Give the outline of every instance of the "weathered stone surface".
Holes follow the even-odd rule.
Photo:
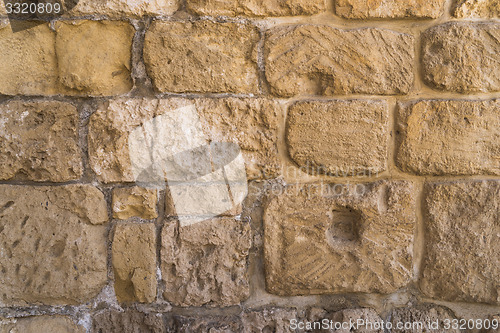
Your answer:
[[[150,303],[154,301],[156,296],[156,287],[157,283],[156,274],[156,237],[155,226],[151,223],[145,224],[119,224],[116,226],[112,248],[112,261],[115,278],[115,282],[114,286],[116,295],[119,302],[132,302],[136,301],[144,303]]]
[[[429,85],[437,89],[462,93],[500,91],[500,84],[500,46],[498,42],[500,38],[500,24],[477,24],[457,22],[452,22],[428,29],[422,35],[422,64],[424,81]]]
[[[103,194],[97,188],[87,185],[72,185],[57,187],[37,187],[0,185],[0,265],[2,273],[0,277],[0,302],[9,306],[22,305],[27,303],[48,304],[72,304],[84,302],[97,295],[105,284],[107,279],[106,258],[106,228],[103,224],[109,219]]]
[[[8,25],[0,30],[0,62],[10,65],[0,67],[0,93],[8,95],[53,95],[57,94],[91,96],[103,96],[123,94],[129,91],[133,85],[130,76],[131,63],[130,65],[132,39],[135,31],[129,23],[113,21],[81,21],[69,22],[57,21],[55,25],[55,31],[51,31],[48,24],[43,24],[31,29],[13,33]]]
[[[312,15],[326,10],[326,4],[325,0],[287,0],[283,1],[275,0],[253,0],[249,1],[237,0],[216,0],[212,1],[200,0],[187,0],[186,6],[188,10],[198,15],[223,16],[280,16],[303,15]]]
[[[77,5],[66,15],[68,16],[97,15],[105,15],[112,18],[119,17],[139,17],[148,15],[151,16],[167,16],[173,14],[179,8],[179,4],[177,0],[157,0],[153,1],[143,0],[104,0],[100,1],[86,0],[79,0]]]
[[[251,244],[250,228],[248,224],[231,218],[217,218],[186,226],[182,226],[173,221],[167,222],[162,231],[161,268],[165,288],[164,297],[170,302],[179,306],[228,306],[238,304],[249,296],[249,286],[247,268],[247,258]]]
[[[374,29],[342,30],[326,26],[308,25],[299,25],[273,28],[267,32],[265,46],[266,76],[273,94],[286,97],[301,94],[329,95],[358,93],[387,95],[408,93],[413,85],[414,40],[412,36],[384,29]]]
[[[312,323],[319,323],[323,324],[322,320],[327,319],[329,327],[334,327],[331,329],[312,329],[306,331],[313,333],[330,332],[347,333],[351,332],[360,333],[382,333],[385,331],[380,328],[381,319],[375,310],[368,308],[359,308],[355,309],[347,309],[331,313],[320,309],[311,309],[307,320]],[[369,324],[362,325],[362,321]],[[341,328],[335,329],[337,324]],[[350,325],[352,322],[354,325]]]
[[[117,95],[127,93],[132,87],[132,81],[130,76],[131,66],[131,50],[132,40],[135,32],[133,27],[128,22],[110,21],[80,21],[67,23],[59,21],[56,25],[56,42],[55,46],[57,58],[59,80],[68,95],[83,95],[100,96]]]
[[[47,181],[60,182],[78,179],[82,174],[82,167],[81,152],[78,146],[78,116],[76,108],[70,104],[59,102],[30,102],[13,101],[0,105],[0,112],[2,116],[0,123],[0,179],[5,180],[16,178],[38,181]]]
[[[59,333],[84,333],[85,329],[81,326],[76,325],[72,320],[66,317],[55,315],[57,316],[40,316],[24,318],[18,318],[0,321],[0,333],[38,333],[42,332]]]
[[[345,18],[356,19],[379,18],[438,18],[443,14],[445,0],[388,0],[336,0],[336,14]]]
[[[496,18],[500,17],[500,2],[497,0],[455,0],[454,2],[453,15],[458,18]]]
[[[397,165],[402,171],[424,175],[474,175],[487,174],[500,175],[500,100],[478,101],[456,101],[426,100],[400,105],[397,120],[397,129],[396,134],[398,146]]]
[[[423,304],[412,307],[397,308],[392,311],[390,315],[390,321],[392,324],[393,328],[390,332],[399,333],[459,333],[461,330],[450,328],[445,330],[444,321],[447,319],[452,320],[456,318],[455,314],[449,309],[444,307],[431,304]],[[429,325],[435,325],[437,321],[439,323],[437,329]],[[406,327],[403,325],[412,325]]]
[[[113,311],[108,310],[98,314],[93,317],[92,332],[97,333],[109,333],[113,332],[128,333],[146,332],[157,333],[166,333],[167,331],[162,318],[162,314],[148,314],[132,310],[127,310],[123,312]]]
[[[181,316],[172,316],[167,318],[167,322],[168,332],[183,333],[204,333],[208,332],[213,333],[225,333],[242,332],[242,326],[240,318],[236,316],[195,316],[191,317]]]
[[[170,129],[157,134],[155,145],[160,145],[163,139],[168,146],[154,148],[158,150],[174,150],[179,152],[191,149],[188,145],[192,138],[191,129],[198,136],[203,136],[200,141],[212,140],[234,142],[240,146],[244,158],[249,179],[275,177],[279,171],[277,144],[278,138],[277,130],[281,110],[278,103],[263,99],[198,99],[192,100],[174,98],[159,100],[142,99],[128,100],[114,100],[101,106],[97,112],[91,116],[89,127],[89,151],[91,167],[100,179],[105,182],[134,181],[135,179],[131,164],[129,146],[129,135],[145,122],[161,115],[173,118],[163,121],[163,125]],[[196,111],[195,128],[186,128],[186,142],[178,137],[167,140],[169,133],[178,132],[179,125],[175,119],[181,108],[194,105]]]
[[[112,201],[113,213],[113,217],[124,220],[128,219],[132,217],[137,217],[145,219],[154,219],[158,217],[157,207],[158,199],[158,191],[155,189],[150,189],[136,186],[129,188],[118,188],[113,190],[113,197]]]
[[[255,311],[250,311],[244,312],[241,316],[243,324],[243,329],[241,332],[245,333],[262,332],[274,332],[278,333],[293,332],[290,328],[290,321],[297,318],[297,312],[295,309],[277,308],[272,308],[268,309],[264,309]]]
[[[257,28],[249,24],[231,23],[214,23],[210,21],[203,20],[192,22],[168,22],[154,21],[145,36],[144,57],[148,72],[157,90],[161,92],[202,92],[225,93],[258,93],[257,55],[256,46],[259,40],[259,34]]]
[[[328,184],[302,184],[285,187],[281,193],[272,195],[269,199],[264,213],[264,248],[266,272],[266,287],[269,292],[281,295],[296,295],[357,292],[391,293],[405,286],[412,278],[413,241],[416,221],[415,211],[416,195],[414,185],[405,181],[380,182],[354,185]]]
[[[325,173],[332,176],[361,175],[371,175],[379,173],[385,170],[387,166],[388,143],[389,133],[388,107],[385,101],[373,101],[357,100],[341,101],[311,101],[295,103],[289,110],[287,121],[286,138],[289,152],[292,159],[302,168],[306,168],[311,174]]]
[[[452,301],[479,302],[495,304],[500,304],[500,259],[499,255],[500,251],[500,182],[494,181],[472,181],[466,182],[435,184],[426,184],[424,210],[426,251],[421,275],[420,286],[423,293],[430,297]]]

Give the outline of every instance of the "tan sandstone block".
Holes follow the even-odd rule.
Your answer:
[[[454,0],[453,15],[458,18],[496,18],[500,17],[500,1],[496,0]]]
[[[355,93],[384,95],[405,94],[409,92],[413,84],[414,41],[412,36],[388,30],[368,28],[353,30],[342,30],[327,26],[307,25],[300,25],[273,28],[267,32],[265,46],[266,76],[273,94],[286,97],[302,94],[311,95],[342,95]]]
[[[0,29],[0,63],[5,64],[0,67],[0,93],[8,95],[53,95],[57,93],[56,87],[58,78],[57,65],[57,57],[55,51],[55,35],[50,29],[48,24],[43,24],[31,29],[13,33],[9,25],[7,25]]]
[[[325,173],[331,176],[360,175],[370,176],[386,170],[387,162],[389,130],[388,117],[388,107],[385,101],[348,100],[348,101],[334,100],[336,101],[315,101],[299,102],[291,106],[288,113],[286,133],[286,141],[291,158],[302,168],[306,168],[312,174]]]
[[[397,121],[397,129],[396,134],[398,146],[397,165],[402,171],[423,175],[479,175],[483,174],[500,175],[500,100],[478,101],[465,101],[453,100],[449,101],[437,100],[425,100],[400,105]]]
[[[158,217],[157,207],[158,197],[157,189],[149,189],[136,186],[131,188],[118,188],[113,190],[113,197],[112,201],[113,213],[113,217],[124,220],[128,219],[132,217],[137,217],[145,219],[154,219]]]
[[[59,81],[64,87],[67,95],[82,95],[101,96],[118,95],[126,93],[132,89],[132,81],[130,76],[131,66],[131,46],[135,30],[129,23],[116,21],[88,21],[64,22],[58,21],[56,25],[56,53],[58,57],[58,69]]]
[[[272,195],[266,205],[264,217],[264,245],[266,276],[266,288],[269,292],[280,295],[298,295],[359,292],[374,293],[392,293],[408,284],[413,276],[413,241],[416,222],[415,210],[416,200],[415,188],[411,183],[404,181],[381,182],[353,185],[329,184],[301,184],[288,186],[279,194]]]
[[[179,2],[176,0],[156,0],[152,1],[148,0],[102,0],[98,1],[92,0],[79,0],[77,4],[66,16],[105,15],[109,17],[139,17],[148,15],[149,16],[166,16],[171,15],[177,11],[179,7]]]
[[[135,31],[129,23],[114,21],[110,22],[84,21],[67,22],[59,21],[55,25],[55,31],[51,30],[47,24],[43,24],[31,29],[13,33],[8,25],[0,30],[0,62],[10,65],[0,67],[0,93],[8,95],[54,95],[59,94],[77,96],[103,96],[123,94],[129,91],[133,87],[130,75],[131,65],[130,61],[132,40]]]
[[[59,102],[30,102],[12,101],[0,105],[0,112],[2,116],[0,123],[0,179],[4,180],[15,179],[26,179],[36,181],[43,181],[62,182],[77,179],[82,176],[82,167],[81,152],[78,146],[78,114],[76,108],[71,104]]]
[[[427,184],[425,188],[424,210],[426,251],[421,274],[420,287],[423,293],[429,297],[451,301],[466,302],[478,302],[496,304],[500,304],[500,256],[500,181],[471,181],[464,182]]]
[[[72,185],[56,187],[42,186],[38,187],[1,185],[0,190],[0,263],[2,274],[0,274],[0,302],[9,306],[14,306],[37,303],[50,305],[69,304],[77,304],[87,301],[98,294],[107,282],[106,256],[106,227],[102,224],[108,221],[107,209],[104,195],[97,188],[87,185]]]
[[[157,283],[156,274],[156,238],[155,225],[151,223],[145,224],[118,224],[115,230],[112,248],[112,260],[115,277],[115,282],[114,286],[116,295],[119,302],[135,302],[150,303],[154,301],[156,296],[156,287]]]
[[[167,222],[162,231],[161,265],[162,277],[165,284],[164,297],[170,302],[178,306],[227,306],[239,304],[249,296],[249,285],[247,267],[247,262],[251,241],[250,228],[248,224],[231,218],[224,217],[207,220],[202,222],[185,226],[173,221]]]
[[[480,92],[492,92],[500,90],[500,52],[500,45],[498,41],[500,37],[500,24],[488,23],[478,23],[452,22],[428,29],[422,35],[422,64],[424,81],[432,87],[441,90],[463,93]]]
[[[188,0],[186,4],[187,9],[198,15],[223,16],[281,16],[304,15],[312,15],[326,10],[326,0],[287,0],[283,1],[275,0],[213,0],[209,1],[203,0]]]
[[[202,20],[193,22],[154,21],[145,36],[144,57],[148,72],[157,90],[161,92],[201,92],[224,93],[258,93],[257,55],[256,46],[260,38],[257,28],[249,24],[235,23],[214,23],[210,21]]]
[[[287,332],[295,332],[290,329],[291,320],[297,319],[298,315],[296,310],[292,308],[289,309],[285,308],[271,308],[259,310],[247,311],[242,313],[241,318],[243,325],[242,333],[264,332],[271,327],[273,328],[274,332],[278,332],[282,333]]]
[[[148,99],[123,99],[111,101],[101,105],[96,113],[91,116],[89,126],[89,151],[91,168],[103,182],[135,181],[131,164],[129,146],[129,137],[132,132],[148,121],[159,116],[172,117],[162,123],[164,128],[168,128],[164,133],[172,133],[178,131],[179,125],[173,120],[183,107],[195,106],[198,128],[185,128],[190,140],[194,134],[203,136],[207,139],[235,143],[240,146],[246,166],[247,175],[249,179],[275,177],[279,171],[279,164],[277,146],[278,136],[277,131],[279,119],[282,110],[278,103],[264,99],[238,99],[234,98],[212,99],[196,99],[192,100],[176,98],[158,100]],[[182,151],[192,149],[179,138],[165,141],[165,147],[158,147],[166,137],[162,132],[148,134],[156,136],[155,150],[171,150]]]
[[[443,0],[356,0],[336,0],[336,14],[345,18],[354,19],[381,18],[438,18],[443,14],[445,1]]]
[[[82,333],[86,332],[85,328],[75,324],[72,320],[67,317],[57,315],[51,316],[39,316],[24,318],[16,318],[3,321],[0,321],[0,333],[40,333],[44,332],[57,333]]]

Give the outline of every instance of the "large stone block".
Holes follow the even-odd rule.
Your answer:
[[[303,15],[312,15],[326,10],[326,0],[288,0],[284,1],[272,0],[229,0],[231,1],[221,0],[210,1],[202,0],[188,0],[186,4],[187,9],[198,15],[223,16],[280,16]]]
[[[445,0],[414,0],[410,1],[406,0],[336,0],[336,14],[345,18],[356,19],[381,18],[437,18],[443,15]]]
[[[302,94],[311,95],[328,95],[363,94],[384,95],[407,94],[413,86],[414,40],[412,36],[388,30],[371,28],[352,30],[342,30],[327,26],[309,25],[296,25],[273,28],[266,33],[265,50],[266,77],[273,94],[286,97]]]
[[[47,316],[39,316],[24,318],[13,318],[4,321],[0,320],[0,333],[39,333],[43,332],[58,333],[84,333],[85,331],[84,327],[75,324],[72,320],[67,317],[57,315],[51,316],[45,315]]]
[[[91,168],[103,182],[136,181],[132,167],[129,146],[131,133],[145,123],[159,116],[163,117],[162,124],[167,130],[147,134],[153,138],[151,151],[175,151],[179,153],[190,149],[195,135],[202,143],[210,140],[236,143],[241,149],[249,179],[275,177],[279,171],[277,144],[278,138],[278,124],[281,111],[278,103],[263,99],[238,99],[234,98],[212,99],[196,99],[192,100],[176,98],[158,100],[142,99],[131,100],[127,99],[110,101],[102,105],[96,113],[91,116],[89,127],[89,151]],[[194,115],[187,111],[185,116],[180,113],[183,107],[195,107]],[[184,138],[171,134],[178,133],[180,128],[185,128]],[[185,122],[184,127],[178,122]]]
[[[0,190],[0,265],[2,273],[0,277],[0,302],[9,306],[32,304],[45,304],[52,305],[81,303],[87,301],[98,294],[104,286],[107,280],[106,257],[106,228],[103,224],[109,219],[103,193],[96,188],[88,185],[72,185],[57,187],[38,187],[1,185]]]
[[[26,179],[36,181],[43,181],[62,182],[77,179],[82,176],[82,165],[81,152],[78,146],[78,114],[76,108],[71,104],[60,102],[30,102],[12,101],[0,105],[0,112],[2,116],[0,123],[0,179],[4,180],[17,179]]]
[[[425,190],[424,212],[425,226],[425,245],[426,251],[422,266],[420,285],[422,292],[428,296],[434,298],[452,301],[477,302],[500,304],[500,256],[500,181],[471,181],[465,182],[427,184]]]
[[[500,45],[498,41],[500,37],[500,24],[490,23],[486,24],[482,23],[477,24],[460,22],[452,22],[428,29],[422,35],[422,64],[424,81],[432,87],[437,89],[462,93],[481,92],[492,92],[500,90],[500,52]]]
[[[416,223],[416,190],[411,183],[404,181],[380,181],[375,183],[352,185],[330,184],[299,184],[286,187],[279,193],[272,194],[265,208],[264,221],[264,245],[266,276],[266,287],[269,292],[281,295],[297,295],[360,292],[373,293],[392,293],[408,284],[413,276],[413,242]]]
[[[421,175],[478,175],[485,174],[500,175],[500,100],[478,101],[465,101],[453,100],[449,101],[437,100],[425,100],[400,105],[397,120],[397,127],[396,134],[398,149],[396,160],[399,168],[404,171]]]
[[[500,17],[500,2],[497,0],[454,0],[453,15],[458,18],[496,18]]]
[[[144,57],[148,72],[157,90],[161,92],[248,93],[258,93],[257,51],[256,47],[260,37],[257,28],[249,24],[235,23],[216,23],[205,20],[190,22],[154,21],[145,36]]]
[[[164,297],[170,302],[178,306],[227,306],[239,304],[249,296],[249,285],[247,267],[247,259],[251,243],[250,226],[233,218],[221,217],[186,226],[182,226],[174,221],[167,222],[162,231],[161,268],[163,280],[165,284]]]
[[[128,92],[132,87],[132,81],[130,76],[131,66],[131,46],[135,30],[129,23],[114,21],[76,21],[72,22],[56,21],[54,31],[50,29],[48,24],[42,24],[31,29],[13,33],[8,25],[0,30],[0,62],[9,65],[0,67],[0,93],[8,95],[54,95],[59,94],[77,96],[101,96],[118,95]]]
[[[150,189],[136,186],[129,188],[117,188],[113,190],[112,205],[113,213],[113,217],[124,220],[128,219],[132,217],[137,217],[145,219],[154,219],[158,217],[157,205],[158,203],[158,191],[155,189]]]
[[[156,297],[156,287],[157,283],[156,274],[156,237],[155,226],[151,223],[145,224],[118,224],[115,230],[112,247],[112,261],[115,278],[115,291],[118,301],[123,302],[135,302],[150,303],[154,301]]]
[[[92,327],[92,333],[135,333],[139,332],[162,333],[166,333],[167,330],[164,324],[162,314],[144,313],[134,310],[128,310],[121,312],[109,310],[106,310],[93,316]]]
[[[168,332],[183,333],[204,333],[208,332],[213,333],[225,333],[242,332],[242,328],[241,319],[237,316],[225,316],[215,315],[211,316],[203,315],[185,316],[173,315],[166,318]]]
[[[325,173],[331,176],[373,175],[386,170],[387,164],[389,130],[388,109],[387,102],[381,101],[351,100],[347,101],[335,100],[337,101],[317,101],[299,102],[291,106],[288,113],[286,133],[286,139],[290,156],[301,168],[306,168],[311,174]]]

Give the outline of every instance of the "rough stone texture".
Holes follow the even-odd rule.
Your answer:
[[[152,1],[144,0],[103,0],[99,1],[89,0],[79,0],[78,3],[68,14],[73,16],[94,15],[105,15],[109,17],[139,17],[148,15],[151,16],[167,16],[176,12],[179,7],[179,4],[177,0],[156,0]]]
[[[476,24],[460,22],[452,22],[428,29],[422,35],[422,64],[424,81],[430,86],[437,89],[462,93],[500,91],[500,86],[500,48],[500,24],[491,23],[487,24],[480,23]]]
[[[382,320],[374,309],[367,308],[347,309],[331,313],[321,309],[314,308],[309,310],[309,314],[307,318],[308,322],[322,322],[322,320],[327,319],[329,324],[341,323],[345,325],[350,323],[357,324],[359,319],[373,324],[377,323],[381,323]],[[347,333],[351,332],[360,333],[383,333],[384,330],[374,327],[370,327],[366,325],[361,325],[361,321],[359,325],[350,326],[336,330],[315,329],[307,330],[307,332],[315,333],[330,332]]]
[[[8,25],[0,30],[0,62],[10,64],[0,67],[0,93],[8,95],[52,95],[59,94],[79,96],[103,96],[123,94],[129,91],[132,87],[130,72],[131,47],[134,30],[132,26],[125,22],[109,21],[81,21],[69,22],[57,21],[55,25],[55,31],[51,30],[47,24],[43,24],[31,29],[13,33]]]
[[[167,319],[168,332],[177,333],[225,333],[242,332],[242,328],[241,319],[237,316],[208,316],[198,315],[190,317],[182,316],[172,316]]]
[[[306,168],[311,173],[316,174],[321,172],[334,176],[341,176],[359,174],[370,176],[386,170],[387,164],[389,126],[388,121],[388,107],[385,101],[377,101],[351,100],[352,101],[302,102],[294,104],[289,110],[287,120],[286,138],[289,152],[292,159],[302,168]]]
[[[158,199],[158,191],[155,189],[150,189],[136,186],[129,188],[118,188],[113,190],[113,197],[112,201],[113,213],[113,217],[124,220],[128,219],[132,217],[137,217],[145,219],[154,219],[158,217],[157,207]]]
[[[155,226],[151,223],[145,224],[119,224],[116,226],[112,248],[112,261],[115,278],[115,282],[114,286],[116,295],[119,302],[132,302],[136,301],[144,303],[150,303],[154,301],[156,296],[156,287],[157,283],[156,274],[156,237]]]
[[[451,301],[478,302],[496,304],[500,304],[500,260],[499,256],[500,250],[500,181],[471,181],[463,182],[436,184],[428,184],[425,189],[424,215],[425,223],[425,235],[426,249],[421,276],[420,285],[422,292],[430,297]]]
[[[82,167],[81,152],[78,146],[78,116],[76,108],[70,104],[59,102],[30,102],[13,101],[0,105],[0,112],[2,116],[0,123],[0,179],[5,180],[16,178],[40,181],[62,182],[77,179],[82,175]]]
[[[275,177],[279,171],[277,144],[278,138],[277,130],[279,117],[281,110],[278,104],[264,99],[238,99],[234,98],[214,99],[198,99],[192,100],[174,98],[159,100],[142,99],[130,100],[116,100],[102,105],[96,113],[91,116],[89,127],[89,151],[91,168],[103,182],[134,181],[128,146],[130,133],[147,121],[161,115],[178,112],[177,109],[190,105],[195,105],[199,119],[201,130],[207,139],[234,142],[240,146],[244,158],[249,179]],[[169,142],[169,149],[175,147],[181,150],[183,143]],[[173,121],[165,126],[177,126]]]
[[[84,333],[85,329],[82,327],[77,325],[70,319],[65,316],[40,316],[7,320],[3,321],[0,321],[0,333],[39,333],[43,332],[58,333]]]
[[[478,175],[485,174],[500,175],[500,100],[478,101],[455,101],[427,100],[400,105],[396,133],[398,145],[397,162],[398,167],[405,172],[415,173],[421,175]]]
[[[290,329],[290,321],[297,318],[297,311],[294,309],[271,308],[269,309],[265,309],[254,311],[250,311],[244,312],[241,316],[244,328],[241,332],[245,333],[264,332],[274,332],[279,333],[292,332]]]
[[[443,15],[445,0],[439,0],[366,0],[336,0],[336,14],[345,18],[354,19],[381,18],[437,18]]]
[[[27,303],[48,304],[72,304],[84,302],[97,295],[107,281],[106,256],[106,227],[102,224],[109,220],[104,196],[97,188],[87,185],[72,185],[56,187],[37,187],[0,185],[0,265],[2,273],[0,275],[0,302],[10,306],[23,305]]]
[[[187,0],[186,6],[188,10],[198,15],[221,16],[280,16],[303,15],[312,15],[326,10],[326,0],[287,0],[283,1],[277,0],[253,0],[249,1],[237,0],[213,0],[209,1],[203,0]]]
[[[444,327],[444,320],[447,319],[451,320],[456,318],[455,314],[449,309],[444,307],[431,304],[424,304],[411,307],[397,308],[392,311],[390,315],[390,320],[394,328],[390,332],[399,333],[459,333],[460,330],[451,328],[446,330]],[[410,323],[414,324],[421,323],[423,326],[413,326],[408,329],[397,329],[398,322],[404,325]],[[437,320],[439,324],[438,329],[429,326],[429,323],[434,324]]]
[[[371,28],[352,30],[341,30],[327,26],[307,25],[299,25],[273,28],[267,32],[265,46],[266,77],[273,94],[286,97],[300,94],[317,95],[341,95],[353,93],[390,95],[408,93],[413,85],[414,40],[412,36],[388,30]]]
[[[213,219],[183,227],[173,221],[167,222],[162,231],[161,268],[165,289],[164,296],[169,302],[179,306],[228,306],[238,304],[249,296],[249,286],[247,268],[247,258],[251,244],[250,228],[248,224],[231,218],[224,217]]]
[[[264,220],[264,248],[266,272],[266,287],[269,292],[281,295],[297,295],[358,292],[391,293],[405,286],[412,278],[413,239],[416,221],[415,211],[416,197],[414,186],[406,181],[382,181],[374,183],[360,184],[360,186],[335,184],[306,184],[287,186],[280,194],[271,196],[265,209]]]
[[[453,15],[458,18],[496,18],[500,17],[500,2],[497,0],[454,0]]]
[[[256,46],[259,40],[259,33],[256,27],[248,24],[232,23],[214,23],[210,21],[203,20],[192,22],[166,22],[154,21],[145,36],[144,57],[148,72],[157,90],[163,92],[254,93],[258,93],[257,51]]]
[[[139,312],[135,310],[127,310],[123,312],[113,311],[108,310],[93,316],[92,331],[94,333],[136,333],[140,332],[161,333],[166,333],[167,331],[162,318],[162,314],[147,314]]]

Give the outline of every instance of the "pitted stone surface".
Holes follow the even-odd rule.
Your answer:
[[[336,14],[343,17],[353,19],[388,18],[437,18],[443,15],[445,0],[336,0]]]
[[[96,296],[104,286],[107,280],[106,255],[106,226],[102,225],[109,219],[103,193],[96,188],[89,185],[72,185],[52,187],[44,186],[37,187],[0,185],[0,263],[2,274],[0,274],[0,302],[10,306],[30,304],[42,304],[53,305],[82,303]]]
[[[279,194],[270,196],[264,215],[264,247],[266,274],[266,287],[269,292],[283,296],[334,293],[362,292],[391,293],[405,286],[412,278],[413,238],[416,225],[416,195],[414,186],[406,181],[381,181],[379,182],[347,186],[339,184],[301,184],[288,186]]]

